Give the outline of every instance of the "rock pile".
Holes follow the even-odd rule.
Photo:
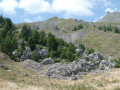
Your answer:
[[[103,72],[114,67],[115,63],[107,61],[108,60],[102,60],[101,56],[99,55],[101,54],[94,52],[96,53],[90,54],[87,58],[81,59],[78,60],[80,61],[74,61],[71,63],[69,63],[65,62],[67,63],[60,62],[62,63],[58,63],[51,65],[51,67],[46,70],[46,75],[49,77],[60,79],[63,79],[67,77],[71,77],[71,80],[78,80],[76,79],[83,77],[81,76],[90,73],[88,72],[93,72],[94,74]]]
[[[34,51],[31,50],[30,47],[25,47],[25,48],[24,52],[16,51],[16,49],[13,53],[13,55],[17,57],[16,59],[19,61],[23,61],[29,59],[30,59],[33,54]],[[44,49],[41,49],[41,50],[36,46],[35,45],[35,49],[37,52],[38,56],[40,56],[46,58],[47,54],[48,54],[48,50]],[[22,57],[21,55],[22,52]]]
[[[53,64],[53,59],[51,58],[46,58],[41,62],[43,65],[52,64]]]

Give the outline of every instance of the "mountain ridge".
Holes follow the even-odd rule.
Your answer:
[[[98,22],[102,22],[113,23],[120,23],[120,12],[107,12],[107,14]]]

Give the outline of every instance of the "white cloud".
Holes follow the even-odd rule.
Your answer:
[[[26,11],[32,14],[37,14],[43,12],[59,13],[64,13],[65,16],[71,16],[69,17],[74,16],[89,16],[93,15],[93,11],[92,13],[91,8],[93,8],[94,3],[93,0],[92,1],[88,0],[63,0],[65,1],[61,0],[52,0],[52,3],[50,3],[44,0],[20,0],[20,3],[19,8],[22,8]]]
[[[54,11],[60,13],[60,12],[64,12],[65,16],[71,17],[72,16],[89,16],[93,15],[93,13],[91,9],[93,8],[94,4],[94,2],[91,2],[94,0],[89,1],[91,0],[63,0],[65,1],[59,0],[53,0],[53,2],[52,7]]]
[[[114,10],[110,8],[108,8],[104,11],[107,12],[114,12]]]
[[[25,18],[24,21],[29,23],[33,22],[40,21],[43,19],[41,16],[37,16],[37,17],[31,19],[24,17],[22,18]]]
[[[19,8],[23,8],[26,12],[27,11],[32,14],[37,14],[41,12],[48,12],[49,10],[50,4],[44,0],[20,0],[20,3]]]
[[[27,18],[26,17],[25,22],[31,23],[32,21],[32,20]]]
[[[19,8],[21,8],[30,13],[31,14],[38,14],[42,12],[43,14],[43,12],[46,13],[46,12],[53,13],[62,13],[65,18],[73,17],[86,16],[90,16],[94,15],[93,11],[92,10],[96,4],[97,6],[100,5],[109,6],[114,5],[108,0],[52,0],[52,2],[50,3],[44,0],[20,0],[19,4]]]
[[[15,0],[2,0],[0,3],[0,10],[4,12],[6,14],[10,14],[11,15],[16,14],[16,11],[15,10],[18,6],[18,2]]]
[[[37,20],[42,20],[43,18],[40,16],[37,17],[33,20],[37,21],[35,20],[39,21]]]
[[[0,10],[4,12],[6,15],[6,13],[8,14],[12,14],[10,15],[16,14],[15,8],[20,8],[24,10],[25,11],[29,12],[31,14],[38,14],[42,12],[43,13],[49,12],[52,13],[62,13],[65,18],[74,17],[85,16],[89,16],[94,15],[93,11],[91,10],[93,9],[95,5],[100,5],[109,6],[114,5],[109,1],[111,0],[52,0],[52,2],[50,3],[45,0],[18,0],[20,1],[14,0],[1,0],[0,3]]]
[[[97,18],[94,18],[93,22],[96,22],[100,19],[96,17]]]
[[[113,3],[112,3],[108,0],[100,0],[98,1],[105,3],[101,5],[108,6],[114,6]]]
[[[96,6],[104,6],[102,7],[114,6],[114,4],[109,0],[93,0],[93,2],[94,2]]]
[[[61,13],[64,17],[65,18],[79,17],[82,16],[90,16],[94,15],[94,12],[91,10],[94,9],[94,6],[110,6],[114,5],[109,1],[111,0],[52,0],[52,2],[50,3],[44,0],[20,0],[19,3],[19,8],[20,8],[30,13],[31,14],[32,14],[49,13],[47,12],[52,13]]]

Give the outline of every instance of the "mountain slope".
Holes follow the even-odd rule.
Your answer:
[[[98,22],[102,22],[113,23],[120,23],[120,12],[107,12],[107,14]]]
[[[92,48],[99,52],[104,56],[107,58],[109,57],[107,56],[113,56],[117,58],[120,58],[120,42],[119,37],[120,39],[120,34],[116,34],[112,32],[107,31],[107,32],[102,31],[98,30],[98,27],[101,26],[115,26],[119,28],[119,23],[115,23],[118,22],[119,22],[119,19],[115,19],[118,18],[120,15],[120,13],[118,12],[110,13],[110,12],[99,22],[94,23],[92,22],[85,22],[81,20],[71,19],[60,19],[56,17],[54,17],[46,21],[40,22],[29,23],[32,29],[37,29],[39,31],[43,30],[47,33],[52,32],[56,37],[64,39],[65,41],[74,43],[77,47],[81,42],[84,43],[87,48]],[[83,25],[84,28],[81,29],[76,31],[73,31],[73,28],[79,25]],[[107,23],[102,21],[110,21],[113,23]],[[20,27],[22,24],[17,25]],[[56,29],[56,25],[58,29],[57,31]],[[114,23],[114,21],[115,21],[117,22]],[[111,19],[112,17],[112,21]],[[113,18],[114,17],[116,18]]]

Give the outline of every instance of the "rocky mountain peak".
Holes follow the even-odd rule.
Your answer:
[[[110,22],[116,23],[120,23],[120,12],[107,12],[107,14],[98,22],[103,22],[112,23]]]

